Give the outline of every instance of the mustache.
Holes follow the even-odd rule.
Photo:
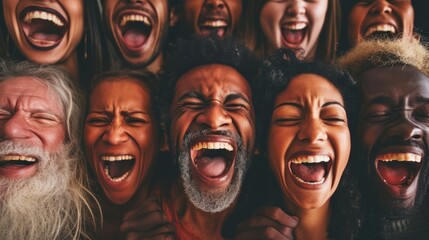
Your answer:
[[[4,141],[0,141],[0,157],[10,154],[22,155],[27,156],[31,156],[39,160],[43,160],[47,158],[49,156],[48,155],[44,149],[19,142],[8,140],[2,140]]]
[[[414,147],[419,148],[425,152],[426,152],[426,148],[424,143],[422,141],[410,140],[404,140],[397,138],[392,138],[385,141],[386,142],[376,144],[376,145],[375,149],[379,149],[392,146],[397,146]]]

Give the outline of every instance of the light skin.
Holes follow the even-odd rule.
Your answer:
[[[89,108],[89,112],[86,118],[84,135],[86,156],[107,198],[114,204],[125,204],[133,198],[144,199],[149,191],[149,186],[152,175],[150,171],[156,158],[159,147],[159,132],[157,121],[154,117],[151,94],[143,84],[132,78],[120,78],[116,79],[105,79],[95,87],[91,95]],[[127,155],[131,168],[117,166],[117,170],[112,164],[120,164],[120,161],[111,162],[109,167],[109,174],[106,173],[105,166],[110,163],[105,159]]]
[[[235,147],[236,143],[230,137],[216,134],[217,131],[226,131],[237,134],[242,140],[244,147],[252,152],[254,141],[255,131],[251,89],[245,78],[233,68],[225,65],[217,64],[198,66],[188,71],[178,79],[170,110],[171,122],[169,138],[172,152],[183,151],[191,151],[191,149],[183,149],[183,140],[186,133],[202,130],[206,130],[211,133],[193,141],[200,142],[219,142],[228,143]],[[207,214],[187,203],[185,195],[179,194],[180,198],[175,201],[176,209],[181,209],[184,204],[188,206],[180,221],[194,223],[193,234],[199,236],[212,236],[212,239],[221,239],[220,230],[223,221],[231,208],[226,209],[214,215],[210,214],[209,219]],[[229,171],[211,179],[207,178],[196,167],[191,171],[192,177],[202,191],[213,192],[220,192],[225,190],[231,182],[233,174],[232,166]]]
[[[105,22],[122,57],[129,64],[135,66],[145,66],[149,65],[153,68],[159,69],[159,65],[162,59],[162,49],[167,33],[169,12],[167,0],[132,1],[114,0],[103,0],[103,5]]]
[[[69,0],[47,1],[23,0],[16,0],[14,1],[2,0],[4,18],[10,37],[23,55],[28,59],[37,63],[44,63],[48,64],[61,63],[67,66],[71,66],[73,62],[77,60],[76,47],[82,38],[84,29],[84,19],[83,15],[84,9],[84,5],[83,0]],[[37,17],[36,9],[40,13]],[[40,25],[35,24],[40,22]]]
[[[228,34],[232,34],[233,33],[242,13],[242,0],[184,0],[181,8],[182,12],[175,11],[179,20],[178,24],[182,24],[180,26],[187,36],[190,36],[194,34],[206,36],[211,34],[210,27],[222,25],[222,27],[215,30],[218,36],[222,37]],[[217,25],[215,20],[219,20]]]
[[[308,59],[313,59],[315,55],[318,44],[318,40],[323,27],[328,7],[328,0],[305,1],[303,0],[294,1],[288,0],[281,1],[277,0],[267,0],[262,8],[259,21],[268,46],[267,47],[269,53],[273,53],[276,49],[284,47],[291,49],[296,52],[301,51],[305,52],[297,54],[301,57]]]
[[[355,45],[358,43],[363,41],[365,37],[370,36],[374,32],[386,32],[397,37],[400,33],[406,39],[412,39],[414,35],[413,33],[414,21],[414,11],[411,0],[394,1],[380,0],[372,0],[366,1],[360,0],[355,3],[348,17],[348,38],[351,45]]]
[[[420,182],[421,168],[427,158],[427,145],[429,133],[429,78],[413,67],[399,65],[390,68],[382,68],[369,70],[363,73],[360,79],[361,83],[362,106],[359,123],[361,150],[362,155],[360,158],[367,168],[370,178],[376,189],[382,205],[393,210],[410,208],[414,205]],[[392,157],[389,170],[389,162],[381,161],[387,153]],[[402,157],[407,161],[398,162],[394,159],[399,159],[401,154],[409,154]],[[420,162],[410,162],[411,158],[416,161],[416,157],[421,159]]]
[[[300,220],[295,232],[298,239],[313,239],[322,236],[326,236],[327,223],[329,218],[329,200],[335,191],[348,161],[350,152],[350,134],[347,122],[347,117],[342,96],[335,86],[323,77],[313,74],[302,74],[293,78],[285,90],[278,94],[275,100],[268,136],[268,159],[272,170],[284,194],[284,201],[288,213],[297,216]],[[318,161],[323,160],[329,162],[323,163],[311,164],[312,161]]]
[[[50,153],[54,153],[59,151],[66,135],[64,127],[64,116],[61,104],[56,96],[41,80],[28,77],[18,77],[9,79],[0,83],[0,140],[8,140],[18,142],[33,147],[41,148]],[[33,176],[37,170],[37,163],[26,166],[18,165],[12,165],[0,167],[0,177],[15,178],[25,178]],[[37,159],[37,161],[42,161],[42,159]]]

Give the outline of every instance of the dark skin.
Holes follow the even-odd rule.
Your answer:
[[[421,182],[420,176],[427,157],[427,144],[429,140],[429,78],[414,67],[402,66],[387,67],[368,70],[360,76],[360,89],[362,97],[362,107],[359,121],[361,150],[361,164],[365,164],[371,180],[376,188],[381,205],[391,210],[408,209],[414,206],[418,192],[418,187]]]

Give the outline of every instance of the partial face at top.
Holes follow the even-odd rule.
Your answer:
[[[13,41],[24,56],[31,61],[38,63],[47,63],[49,64],[60,63],[69,59],[74,52],[83,35],[84,27],[84,5],[83,0],[67,0],[47,1],[25,0],[2,0],[4,20]]]
[[[362,135],[360,140],[363,154],[361,158],[362,163],[367,165],[371,180],[375,186],[383,205],[393,208],[408,208],[413,206],[420,182],[420,177],[423,165],[427,164],[427,145],[429,141],[429,78],[413,67],[396,66],[392,68],[384,68],[369,70],[362,75],[361,80],[362,105],[359,128]]]
[[[324,23],[328,5],[328,0],[321,0],[309,1],[299,0],[295,1],[287,0],[267,0],[262,9],[260,15],[260,24],[266,40],[268,49],[271,53],[275,50],[282,47],[291,49],[295,51],[304,51],[303,57],[310,59],[314,58],[315,53],[318,46],[318,40]]]
[[[405,38],[413,38],[414,16],[414,11],[411,0],[397,0],[393,1],[381,0],[359,0],[353,7],[348,18],[348,37],[351,45],[355,45],[360,42],[365,38],[370,37],[377,37],[381,36],[394,37],[402,35]]]
[[[168,0],[127,1],[123,0],[103,0],[105,22],[110,32],[117,47],[125,61],[133,65],[146,65],[150,63],[161,53],[164,40],[165,40],[168,28]]]
[[[122,79],[107,79],[98,84],[91,94],[89,112],[86,118],[84,136],[86,156],[106,196],[115,204],[124,204],[132,197],[145,181],[150,180],[151,170],[159,149],[159,129],[152,109],[151,94],[143,84],[134,79],[126,78]]]
[[[206,212],[218,212],[224,210],[234,201],[240,190],[242,179],[249,161],[249,156],[253,150],[255,133],[254,122],[254,114],[251,90],[245,78],[234,69],[225,65],[213,64],[200,66],[190,70],[179,78],[177,82],[170,112],[171,120],[171,130],[169,135],[171,150],[178,158],[184,186],[190,200],[197,207]]]
[[[42,162],[48,159],[42,159],[43,154],[33,149],[36,148],[47,153],[57,153],[62,145],[65,137],[64,116],[62,107],[57,97],[41,80],[28,77],[19,77],[6,80],[0,84],[0,143],[3,147],[6,142],[19,145],[20,147],[6,151],[2,147],[2,152],[0,155],[0,177],[13,178],[25,178],[33,176]]]
[[[347,117],[342,96],[335,86],[323,77],[312,74],[302,74],[295,77],[289,84],[287,88],[277,95],[274,103],[268,138],[268,157],[273,172],[284,194],[287,204],[292,204],[291,208],[308,209],[320,207],[328,201],[336,189],[349,158],[350,150],[350,135],[347,123]]]
[[[182,25],[182,30],[189,36],[194,34],[207,36],[214,32],[220,37],[233,33],[240,19],[242,11],[242,0],[183,0],[183,3],[181,7],[182,11],[179,15],[179,21]]]

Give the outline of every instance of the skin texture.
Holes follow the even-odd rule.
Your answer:
[[[31,147],[38,147],[43,149],[50,153],[58,152],[65,137],[65,130],[63,126],[63,111],[58,99],[40,80],[28,77],[19,77],[17,78],[12,78],[0,83],[0,140],[10,140],[22,143]],[[37,163],[26,167],[4,167],[0,168],[0,177],[15,178],[25,178],[33,176],[37,170]]]
[[[233,33],[238,23],[242,13],[242,0],[183,0],[183,3],[180,7],[182,11],[176,11],[178,19],[178,23],[177,23],[186,36],[189,37],[194,34],[201,35],[209,35],[210,32],[200,29],[200,21],[213,20],[225,20],[228,24],[225,33],[216,32],[220,36]]]
[[[338,90],[327,80],[317,75],[311,74],[301,74],[291,80],[287,88],[276,96],[268,138],[268,158],[275,177],[284,193],[286,205],[293,212],[297,212],[297,209],[309,209],[320,208],[328,201],[336,189],[349,158],[350,150],[350,135],[347,123],[347,118],[342,97]],[[311,156],[315,155],[327,155],[332,161],[332,166],[323,183],[314,185],[306,184],[298,181],[291,171],[290,161],[298,157]]]
[[[323,27],[328,6],[328,0],[306,1],[302,0],[294,1],[271,1],[266,1],[266,2],[261,10],[260,19],[260,24],[268,45],[269,52],[274,52],[277,48],[285,47],[297,51],[304,51],[303,56],[308,59],[314,58],[318,43],[319,36]],[[305,34],[303,38],[294,42],[289,41],[287,37],[285,37],[286,29],[295,28],[299,26],[296,24],[306,24]]]
[[[375,187],[382,205],[392,209],[407,209],[414,205],[420,182],[421,169],[409,186],[394,185],[384,182],[376,169],[376,156],[385,153],[413,153],[421,155],[422,165],[427,159],[427,145],[429,138],[429,107],[428,103],[429,95],[429,78],[415,68],[401,66],[373,69],[364,72],[361,77],[361,86],[362,104],[359,127],[361,133],[360,140],[362,157],[359,158],[367,168],[371,181]]]
[[[411,0],[394,1],[380,0],[371,0],[367,1],[359,0],[352,8],[348,17],[348,38],[351,45],[355,45],[363,40],[369,28],[379,25],[386,24],[393,26],[395,30],[395,35],[400,34],[406,39],[410,39],[413,37],[414,17],[414,11]]]
[[[129,64],[133,66],[144,66],[149,64],[156,60],[160,60],[163,44],[167,35],[169,10],[167,0],[130,1],[118,0],[103,0],[104,17],[107,28],[123,59]],[[137,46],[131,46],[125,43],[125,35],[122,34],[123,29],[120,25],[123,16],[128,14],[133,14],[147,17],[150,23],[152,28],[149,35],[143,44],[137,44]],[[142,30],[144,24],[140,23],[136,26]]]
[[[151,95],[143,84],[134,79],[126,78],[120,78],[118,79],[108,79],[104,80],[96,86],[91,95],[89,108],[89,112],[86,118],[84,135],[86,155],[92,169],[95,173],[100,184],[107,198],[114,204],[122,204],[126,203],[141,189],[148,191],[151,173],[150,171],[155,160],[159,149],[159,130],[152,109]],[[134,157],[135,161],[134,165],[129,175],[121,181],[115,182],[109,179],[106,174],[101,159],[102,156],[119,156],[122,155],[129,155]]]
[[[18,48],[21,53],[28,59],[37,63],[46,63],[50,64],[67,62],[76,57],[76,47],[82,38],[84,29],[84,20],[83,13],[84,9],[83,0],[69,0],[47,1],[23,0],[17,0],[13,1],[3,0],[3,8],[4,20],[11,38]],[[57,43],[51,47],[44,48],[40,47],[35,47],[34,43],[32,44],[24,29],[21,14],[29,7],[35,7],[39,10],[44,10],[48,12],[55,12],[64,18],[64,26],[68,29],[65,32],[64,37]]]

